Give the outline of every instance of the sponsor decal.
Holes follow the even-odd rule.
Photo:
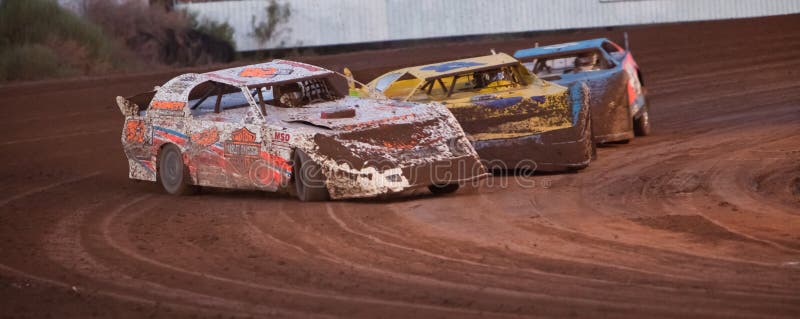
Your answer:
[[[193,143],[207,147],[216,143],[219,139],[219,135],[218,131],[216,127],[209,128],[210,129],[193,134],[190,135],[190,139]]]
[[[246,68],[242,70],[239,74],[240,77],[263,78],[272,78],[278,75],[286,75],[290,74],[294,71],[290,69],[281,69],[269,67],[270,68],[257,68],[249,67],[251,68]]]
[[[185,135],[175,130],[163,127],[156,126],[154,127],[156,139],[160,142],[167,141],[171,141],[179,145],[184,145],[188,137]]]
[[[629,103],[632,107],[636,100],[636,98],[642,94],[642,89],[640,80],[638,79],[638,75],[634,66],[632,60],[629,55],[625,62],[623,67],[625,71],[629,75],[628,88]]]
[[[151,103],[151,108],[157,110],[162,110],[179,111],[183,110],[183,109],[186,104],[185,102],[167,101],[155,101]]]
[[[141,144],[145,144],[145,130],[146,132],[145,124],[143,120],[130,120],[126,123],[125,132],[125,139],[127,143]]]
[[[485,63],[474,62],[468,61],[457,61],[453,62],[448,62],[440,64],[427,66],[420,69],[423,70],[441,72],[445,72],[457,69],[485,65]]]
[[[291,134],[283,132],[274,132],[273,141],[277,142],[281,142],[285,143],[289,142],[291,138]]]

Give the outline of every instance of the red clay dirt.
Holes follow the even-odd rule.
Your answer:
[[[192,197],[165,196],[154,184],[130,182],[120,143],[122,121],[113,96],[139,93],[165,81],[174,73],[15,85],[0,88],[0,104],[5,115],[0,120],[0,267],[0,317],[213,318],[227,317],[370,318],[446,317],[733,318],[800,318],[800,55],[800,15],[759,19],[654,26],[571,33],[520,39],[489,40],[305,58],[301,60],[336,69],[349,65],[361,81],[396,67],[485,54],[490,48],[511,53],[517,48],[601,36],[617,38],[627,29],[651,98],[654,135],[599,149],[599,158],[587,169],[573,174],[533,175],[520,187],[513,176],[488,178],[479,188],[441,197],[426,196],[380,201],[302,203],[292,198],[255,192],[207,191]]]

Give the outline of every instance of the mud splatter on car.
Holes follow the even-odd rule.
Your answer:
[[[197,186],[289,192],[304,200],[315,200],[369,197],[426,187],[437,193],[456,190],[458,184],[483,177],[486,173],[464,132],[450,113],[441,104],[392,101],[375,94],[372,98],[351,97],[341,93],[333,83],[339,75],[323,68],[292,61],[276,60],[266,63],[222,70],[201,74],[185,74],[176,77],[154,91],[127,98],[117,97],[117,103],[126,120],[121,141],[129,161],[131,179],[160,182],[167,192],[177,194],[189,193]]]
[[[597,143],[618,142],[626,142],[636,136],[642,136],[650,134],[649,106],[640,69],[629,49],[625,49],[605,38],[588,40],[520,50],[513,54],[532,72],[543,79],[567,86],[582,82],[589,84],[594,138]]]
[[[548,171],[585,168],[594,155],[594,147],[588,101],[588,88],[584,83],[579,83],[566,87],[541,80],[527,70],[519,61],[503,53],[492,55],[407,68],[388,72],[369,83],[368,87],[396,100],[419,102],[437,102],[445,104],[458,121],[483,160],[492,169],[532,169]]]

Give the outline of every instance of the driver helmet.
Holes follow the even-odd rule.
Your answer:
[[[302,105],[303,96],[302,89],[298,83],[293,83],[281,87],[280,103],[288,107],[298,107]]]
[[[589,53],[584,53],[580,55],[576,58],[574,63],[576,67],[580,68],[587,67],[592,67],[596,65],[597,65],[598,59],[597,53],[591,52]]]

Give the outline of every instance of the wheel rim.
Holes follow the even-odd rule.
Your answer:
[[[174,190],[178,186],[182,179],[182,164],[180,156],[177,152],[170,150],[165,155],[164,160],[162,164],[162,180],[164,181],[164,185],[170,190]]]

